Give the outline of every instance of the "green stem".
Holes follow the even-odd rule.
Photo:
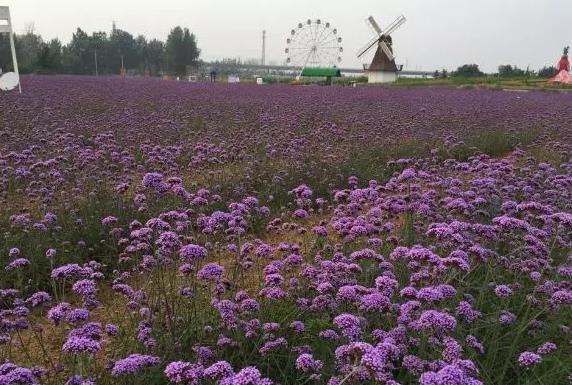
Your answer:
[[[526,311],[523,317],[524,324],[523,325],[512,339],[512,342],[508,351],[508,353],[505,359],[505,363],[501,372],[500,380],[499,384],[503,384],[506,383],[504,380],[510,364],[513,357],[513,353],[514,349],[519,341],[520,335],[525,331],[529,324],[527,317],[530,311],[530,305],[526,307]]]
[[[24,342],[20,332],[19,329],[16,329],[17,335],[23,351],[26,357],[29,361],[31,363],[35,362],[32,359],[28,349],[27,348],[25,343]]]

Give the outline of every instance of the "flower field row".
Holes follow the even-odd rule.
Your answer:
[[[25,95],[7,94],[0,99],[0,206],[2,230],[0,264],[0,385],[183,384],[187,385],[366,384],[476,385],[481,384],[567,384],[572,376],[572,96],[558,93],[514,93],[485,90],[293,87],[242,85],[207,85],[131,79],[38,76],[25,78]]]

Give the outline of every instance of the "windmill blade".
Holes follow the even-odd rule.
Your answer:
[[[400,26],[404,24],[407,20],[404,15],[402,15],[398,18],[386,28],[383,32],[384,35],[389,35],[399,28]]]
[[[369,18],[367,19],[371,26],[376,32],[380,37],[382,35],[382,31],[381,29],[373,17],[374,16],[369,16]]]
[[[369,42],[357,52],[357,57],[360,58],[370,51],[370,50],[376,46],[379,40],[379,38],[374,38],[376,39],[373,39]]]
[[[386,55],[389,60],[392,61],[395,59],[395,58],[391,50],[387,45],[385,42],[381,41],[379,42],[379,46]]]

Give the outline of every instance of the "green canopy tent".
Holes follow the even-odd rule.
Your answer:
[[[300,76],[307,77],[322,77],[327,79],[327,83],[330,84],[332,83],[332,78],[337,77],[337,78],[341,77],[341,71],[336,68],[314,68],[310,67],[308,68],[304,68]]]

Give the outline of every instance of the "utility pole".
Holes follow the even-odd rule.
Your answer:
[[[126,76],[126,71],[124,65],[124,56],[122,53],[121,58],[121,68],[120,72],[122,77],[125,78]]]
[[[97,50],[94,51],[95,68],[95,74],[96,76],[100,75],[98,73],[98,59]]]
[[[265,65],[266,53],[266,30],[263,30],[262,33],[262,55],[261,64],[264,65]]]

